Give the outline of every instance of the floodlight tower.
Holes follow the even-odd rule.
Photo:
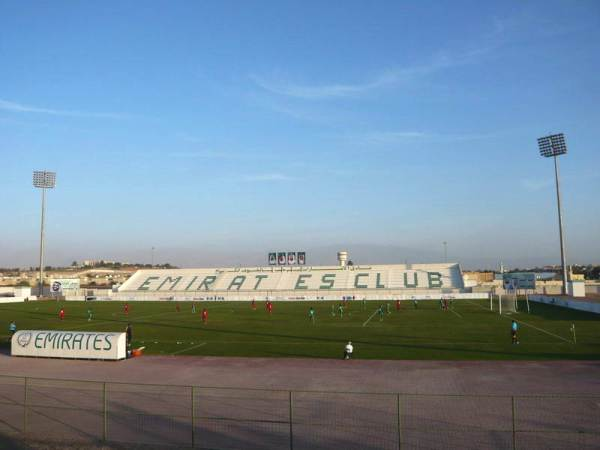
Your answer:
[[[40,245],[39,270],[39,297],[43,296],[43,279],[44,245],[44,235],[45,213],[45,193],[46,189],[51,189],[55,187],[56,176],[56,172],[40,171],[33,171],[33,186],[42,190],[42,199],[41,222]]]
[[[561,255],[562,275],[563,284],[562,285],[562,294],[567,295],[567,271],[565,251],[563,231],[561,200],[560,193],[559,174],[558,161],[557,156],[562,155],[567,153],[567,150],[564,135],[565,134],[561,133],[538,138],[538,144],[541,157],[553,157],[554,162],[558,215]]]

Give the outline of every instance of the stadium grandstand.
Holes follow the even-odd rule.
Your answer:
[[[336,300],[346,297],[360,299],[427,298],[439,298],[440,294],[464,293],[464,284],[460,265],[456,263],[420,264],[311,266],[278,266],[235,268],[169,269],[138,270],[118,290],[118,297],[125,300],[291,300]]]

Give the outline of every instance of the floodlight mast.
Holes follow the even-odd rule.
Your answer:
[[[40,171],[33,171],[33,183],[34,187],[41,189],[42,193],[41,227],[40,236],[39,274],[39,289],[38,296],[42,298],[43,294],[44,248],[44,236],[45,214],[45,193],[46,189],[51,189],[55,187],[56,176],[56,172]]]
[[[562,273],[562,295],[567,295],[567,273],[566,258],[563,231],[562,214],[559,175],[559,168],[557,156],[562,155],[567,153],[567,150],[564,135],[563,133],[546,136],[538,139],[538,143],[541,156],[546,157],[553,157],[554,162],[558,215],[561,257]]]

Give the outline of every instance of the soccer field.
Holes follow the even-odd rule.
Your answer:
[[[273,314],[267,314],[264,303],[258,301],[254,311],[249,302],[196,302],[196,314],[192,313],[192,302],[129,302],[129,315],[124,315],[124,302],[62,302],[50,301],[0,305],[0,315],[3,319],[2,346],[8,347],[7,327],[10,320],[15,320],[19,329],[49,329],[93,331],[124,331],[127,322],[132,323],[134,347],[146,346],[145,352],[153,354],[232,356],[300,357],[341,358],[345,343],[351,339],[355,348],[354,357],[369,359],[431,359],[440,360],[501,359],[600,359],[600,316],[543,304],[531,303],[531,314],[523,312],[501,316],[490,311],[488,301],[456,300],[449,311],[440,310],[439,301],[420,301],[417,308],[409,301],[403,301],[400,310],[396,310],[394,302],[389,303],[390,312],[380,317],[376,312],[381,302],[367,301],[365,306],[359,301],[348,303],[342,318],[338,313],[337,302],[273,302]],[[519,345],[511,345],[510,325],[513,318],[520,322]],[[312,324],[307,313],[310,306],[316,310],[316,320]],[[208,322],[203,325],[200,313],[203,308],[208,308]],[[57,313],[61,307],[65,308],[66,318],[60,322]],[[570,324],[575,324],[577,343],[573,342]],[[93,310],[93,319],[88,322],[88,309]]]

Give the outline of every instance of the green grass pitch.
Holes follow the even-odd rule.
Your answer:
[[[267,313],[263,302],[256,302],[256,311],[251,308],[250,302],[196,302],[196,314],[192,313],[192,302],[129,302],[129,316],[124,315],[124,302],[64,302],[48,301],[17,304],[0,304],[0,313],[4,329],[0,333],[3,348],[8,349],[8,325],[10,320],[15,320],[19,329],[49,329],[95,331],[123,331],[128,322],[132,323],[134,347],[145,346],[148,354],[274,357],[312,357],[341,358],[345,343],[351,339],[355,347],[354,358],[377,359],[411,359],[456,360],[490,359],[507,360],[532,359],[600,359],[600,316],[553,306],[531,303],[532,312],[500,316],[490,311],[488,301],[456,300],[451,311],[441,311],[438,301],[420,301],[417,308],[409,301],[403,301],[400,310],[396,310],[394,302],[390,302],[390,314],[385,313],[381,321],[375,311],[382,302],[368,301],[364,307],[361,301],[350,302],[341,318],[337,313],[338,302],[274,302],[272,316]],[[521,322],[518,345],[511,345],[510,326],[512,317]],[[307,316],[310,305],[316,309],[316,322],[312,324]],[[208,323],[203,325],[200,314],[203,307],[209,310]],[[65,307],[66,317],[62,323],[58,317],[59,307]],[[93,321],[88,321],[87,308],[93,309]],[[576,344],[570,330],[574,322],[576,331]],[[336,306],[336,315],[332,317],[332,305]]]

